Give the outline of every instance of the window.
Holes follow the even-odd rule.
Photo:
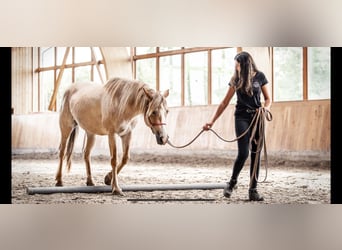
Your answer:
[[[308,99],[312,100],[317,99],[330,99],[330,48],[324,47],[320,48],[316,47],[314,48],[308,48]]]
[[[48,111],[46,110],[58,111],[64,93],[66,89],[72,82],[85,81],[90,81],[103,82],[105,79],[105,71],[103,63],[102,55],[98,47],[43,47],[37,48],[38,52],[38,67],[35,71],[38,73],[39,95],[39,111]]]
[[[273,54],[274,101],[292,101],[307,100],[330,99],[330,47],[310,47],[306,48],[298,47],[273,47]]]
[[[273,69],[274,75],[274,101],[292,101],[303,100],[303,55],[301,47],[274,47],[273,50],[274,65]]]
[[[170,56],[164,56],[160,58],[160,90],[163,91],[169,89],[168,106],[181,106],[181,94],[182,90],[181,85],[181,55],[174,55]]]
[[[197,52],[195,53],[190,53],[185,55],[185,104],[190,106],[195,105],[204,105],[208,104],[208,52]]]
[[[169,106],[182,106],[219,104],[224,97],[227,91],[229,81],[235,70],[234,58],[236,54],[242,48],[232,47],[137,47],[131,50],[133,53],[132,57],[133,61],[134,77],[147,83],[153,88],[160,90],[170,89],[170,94],[168,102]],[[272,79],[267,79],[272,83],[273,101],[295,101],[325,99],[330,99],[330,48],[312,47],[273,47],[268,50],[272,54],[261,55],[261,61],[263,66],[262,71],[273,72]],[[234,95],[230,104],[236,104],[236,95]]]
[[[136,55],[140,55],[145,54],[155,53],[156,52],[156,48],[154,47],[136,47]]]
[[[137,47],[132,49],[133,53],[132,58],[133,58],[134,78],[145,82],[158,91],[162,91],[167,89],[171,90],[168,99],[168,104],[171,108],[173,106],[196,105],[205,105],[219,102],[224,96],[228,87],[229,78],[231,77],[231,73],[234,69],[234,57],[236,53],[236,48],[214,47],[202,48],[186,47]]]
[[[150,58],[138,61],[137,62],[136,67],[137,69],[136,74],[136,78],[144,82],[150,86],[151,88],[156,89],[156,60],[151,58]]]
[[[64,70],[63,76],[60,83],[57,94],[56,101],[56,110],[59,110],[63,96],[63,95],[65,91],[70,85],[73,81],[72,80],[72,68],[68,68]],[[51,93],[50,98],[48,103],[49,105],[50,101],[52,95]],[[57,74],[58,76],[59,71],[58,69]]]
[[[234,58],[237,52],[236,48],[228,48],[226,49],[212,50],[212,60],[211,58],[212,64],[212,104],[219,104],[222,100],[227,92],[228,86],[230,79],[234,74],[235,66]],[[231,101],[231,104],[236,103],[236,96],[235,94]]]
[[[41,84],[39,90],[40,102],[40,109],[38,109],[42,111],[46,111],[48,110],[48,106],[50,102],[50,100],[53,94],[54,89],[54,85],[55,81],[54,80],[55,78],[54,71],[45,71],[40,73],[40,82],[44,84]]]
[[[171,51],[178,50],[182,49],[182,47],[157,47],[159,48],[159,52],[167,51]]]
[[[47,67],[54,66],[55,64],[55,57],[54,48],[48,47],[43,47],[39,50],[41,51],[40,58],[40,63],[41,67]]]
[[[158,91],[169,89],[168,105],[171,107],[178,106],[204,105],[219,104],[224,97],[228,88],[229,81],[234,72],[234,57],[240,48],[232,47],[136,47],[130,49],[134,72],[134,78],[144,81]],[[330,99],[330,47],[275,47],[270,49],[272,57],[270,61],[263,64],[269,66],[273,76],[272,83],[273,101],[294,101]],[[105,75],[104,62],[100,48],[96,47],[42,47],[35,48],[37,56],[34,60],[38,66],[36,70],[38,81],[38,111],[45,111],[50,110],[58,112],[65,89],[73,82],[80,81],[94,81],[103,83],[106,79]],[[235,94],[230,104],[237,103]]]

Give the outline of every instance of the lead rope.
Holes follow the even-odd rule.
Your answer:
[[[251,132],[250,141],[250,151],[253,153],[256,153],[256,155],[250,180],[249,188],[250,187],[251,189],[253,180],[254,178],[256,182],[261,183],[266,182],[268,170],[268,161],[266,145],[265,134],[265,120],[270,121],[273,119],[271,112],[264,108],[259,108],[261,109],[258,109],[255,115],[256,119],[256,121]],[[264,180],[260,181],[258,180],[257,173],[257,168],[261,150],[264,149],[265,173],[266,171],[265,175]],[[253,139],[256,145],[256,151],[252,152],[252,143]],[[256,138],[256,135],[258,129],[258,138]]]
[[[265,137],[265,120],[271,121],[273,118],[271,112],[264,108],[258,108],[248,128],[239,136],[231,140],[227,140],[220,136],[217,132],[210,128],[208,129],[212,132],[221,140],[225,142],[233,142],[238,140],[244,136],[252,128],[250,139],[250,151],[251,149],[252,141],[255,140],[257,147],[256,151],[252,153],[256,153],[256,157],[252,173],[252,177],[250,182],[250,186],[251,186],[253,178],[259,183],[258,179],[256,175],[257,163],[259,159],[259,152],[264,148],[265,167],[266,171],[265,177],[262,182],[265,182],[267,178],[267,174],[268,162],[266,146]],[[184,148],[192,144],[205,130],[203,128],[191,141],[185,144],[180,146],[176,146],[172,144],[168,138],[167,142],[171,147],[178,148]],[[257,132],[257,128],[259,128],[258,133],[259,131],[259,138],[257,139],[254,138]]]
[[[232,142],[236,141],[241,138],[249,131],[253,124],[256,119],[257,116],[255,114],[248,128],[239,136],[231,140],[224,139],[224,138],[220,136],[217,132],[210,128],[207,130],[209,130],[215,134],[219,139],[225,142]],[[184,148],[188,146],[194,142],[204,131],[207,131],[203,129],[190,141],[190,142],[180,146],[176,146],[172,144],[168,137],[167,143],[171,146],[175,148]]]

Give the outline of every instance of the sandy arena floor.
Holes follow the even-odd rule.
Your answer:
[[[239,177],[238,187],[233,193],[230,199],[224,198],[222,189],[202,190],[185,190],[138,192],[125,192],[125,196],[113,196],[110,192],[100,193],[81,193],[27,194],[26,188],[41,187],[53,187],[55,183],[55,177],[58,161],[57,154],[48,156],[36,155],[32,156],[12,155],[12,204],[59,204],[63,203],[70,204],[138,204],[172,203],[181,204],[185,203],[202,204],[243,204],[252,203],[248,201],[249,165],[247,161]],[[200,153],[191,155],[181,154],[177,155],[173,154],[156,155],[155,153],[142,153],[132,154],[131,159],[119,175],[119,185],[142,184],[179,184],[202,183],[226,183],[231,173],[233,161],[233,157],[228,157],[222,153],[206,155]],[[266,182],[258,184],[258,190],[266,199],[262,202],[253,202],[265,204],[330,204],[330,161],[292,160],[274,157],[270,157],[268,165]],[[64,186],[85,186],[86,178],[85,166],[80,157],[74,156],[73,164],[70,173],[63,172],[63,178]],[[108,157],[102,156],[92,157],[92,172],[95,185],[104,185],[103,179],[106,173],[111,170]],[[259,179],[263,180],[266,173],[265,165],[262,163]]]

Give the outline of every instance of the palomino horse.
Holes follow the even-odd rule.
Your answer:
[[[144,114],[144,123],[149,127],[155,135],[158,144],[162,145],[166,144],[168,137],[165,127],[165,122],[168,111],[166,98],[169,94],[168,89],[163,93],[158,92],[148,87],[145,83],[138,81],[119,78],[114,78],[109,80],[106,84],[84,83],[74,83],[65,91],[60,112],[59,121],[61,136],[59,151],[59,164],[56,176],[56,186],[62,186],[62,168],[64,157],[67,157],[67,169],[70,170],[71,164],[71,156],[73,149],[74,142],[79,126],[84,129],[86,136],[86,141],[83,151],[87,175],[87,180],[86,184],[89,186],[94,185],[91,174],[90,159],[90,154],[91,150],[94,145],[96,135],[107,135],[109,144],[112,170],[105,176],[105,182],[107,185],[111,184],[113,194],[124,195],[118,183],[118,174],[125,165],[129,159],[129,152],[132,130],[136,124],[138,115]],[[123,152],[121,161],[118,165],[117,158],[117,149],[115,135],[116,133],[121,139]]]

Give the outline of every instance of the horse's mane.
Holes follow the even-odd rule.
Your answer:
[[[106,95],[109,99],[111,108],[115,109],[119,113],[116,113],[120,116],[124,113],[127,108],[135,109],[136,112],[139,113],[144,111],[149,100],[143,89],[144,88],[149,91],[153,93],[153,89],[149,88],[147,84],[137,80],[132,80],[116,77],[109,80],[104,86]]]

